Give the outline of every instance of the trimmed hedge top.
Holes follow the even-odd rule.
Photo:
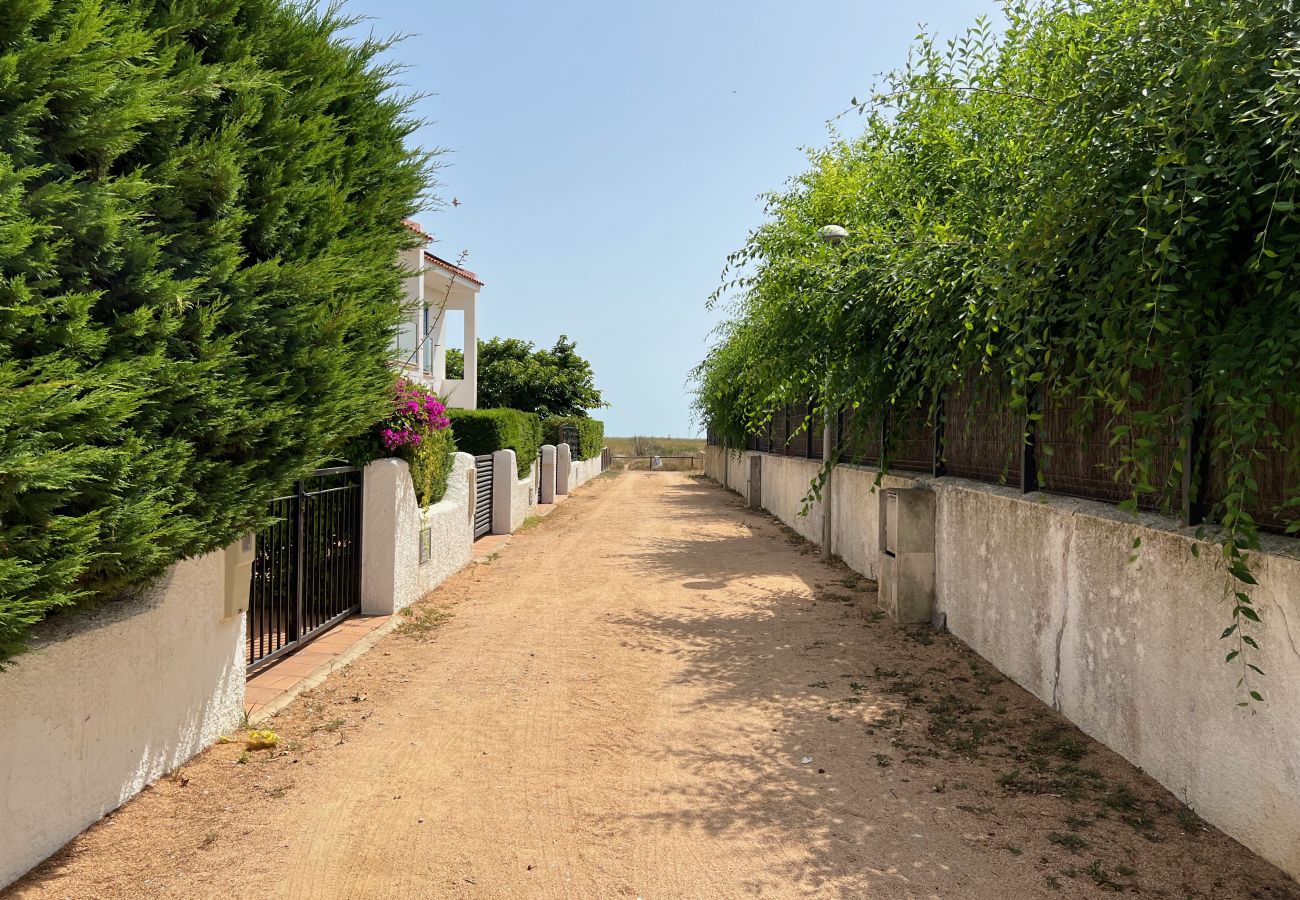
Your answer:
[[[543,443],[541,419],[535,414],[512,409],[451,409],[452,428],[457,450],[474,455],[482,455],[505,449],[513,449],[516,454],[517,469],[520,479],[528,475]]]
[[[381,62],[382,43],[344,43],[345,20],[279,0],[231,0],[219,4],[100,2],[6,3],[0,19],[0,370],[0,662],[21,649],[27,629],[54,610],[116,595],[155,578],[177,560],[221,547],[267,520],[266,502],[382,417],[391,403],[390,340],[403,306],[399,252],[415,244],[402,219],[415,213],[429,183],[427,157],[404,147],[415,126]]]
[[[602,421],[584,416],[552,416],[542,421],[546,443],[558,444],[564,441],[564,430],[567,425],[577,430],[578,442],[570,447],[574,459],[585,460],[600,456],[604,446],[604,425]]]

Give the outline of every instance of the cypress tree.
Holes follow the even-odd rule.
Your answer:
[[[387,348],[402,307],[400,253],[414,238],[402,224],[423,202],[434,158],[406,146],[416,124],[381,58],[385,43],[343,41],[347,20],[275,0],[0,0],[0,662],[20,649],[28,628],[54,610],[116,597],[152,580],[176,560],[221,547],[266,520],[266,501],[384,416],[391,393]]]

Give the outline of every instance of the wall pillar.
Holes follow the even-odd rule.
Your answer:
[[[516,477],[516,455],[514,450],[506,449],[493,452],[493,487],[491,520],[493,534],[511,534],[513,488]]]
[[[407,462],[393,458],[383,458],[371,462],[364,469],[362,497],[362,520],[361,610],[364,615],[391,615],[398,606],[398,571],[402,561],[399,556],[404,547],[398,536],[400,530],[399,513],[404,505],[417,505]]]
[[[832,517],[834,470],[833,467],[822,488],[822,526],[821,555],[823,559],[829,560],[834,556],[833,539],[834,530]],[[824,461],[834,459],[834,452],[838,445],[838,416],[825,416],[823,442],[823,451]]]
[[[557,448],[551,445],[543,445],[541,449],[540,502],[544,504],[555,504],[556,491]]]
[[[556,462],[555,493],[560,496],[569,494],[572,462],[570,446],[566,443],[556,445]]]

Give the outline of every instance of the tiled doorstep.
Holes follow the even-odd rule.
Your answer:
[[[513,536],[509,534],[494,534],[484,536],[475,541],[473,548],[472,562],[477,563],[486,561],[504,549]]]
[[[333,671],[361,655],[397,624],[397,616],[354,616],[340,624],[299,651],[282,659],[249,679],[246,686],[245,712],[250,724],[260,723],[285,707],[300,693],[319,684]]]

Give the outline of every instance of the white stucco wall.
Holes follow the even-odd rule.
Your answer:
[[[749,458],[757,454],[749,451],[725,451],[715,446],[707,446],[704,455],[704,468],[705,474],[732,490],[748,498],[748,488]]]
[[[570,463],[570,470],[569,489],[571,491],[584,484],[601,473],[601,458],[597,456],[586,460],[575,460]]]
[[[38,629],[35,646],[0,674],[0,887],[9,884],[102,816],[239,725],[242,713],[245,681],[244,616],[223,619],[224,551],[180,562],[138,599],[56,619]]]
[[[1018,683],[1058,709],[1085,731],[1152,775],[1208,821],[1291,874],[1300,877],[1300,714],[1300,542],[1273,537],[1253,562],[1260,584],[1253,594],[1265,624],[1258,664],[1270,675],[1259,682],[1268,702],[1251,710],[1238,709],[1240,669],[1222,663],[1227,649],[1218,639],[1230,611],[1223,599],[1225,579],[1217,547],[1202,542],[1198,558],[1189,552],[1195,536],[1163,516],[1145,515],[1136,521],[1109,505],[948,478],[885,476],[884,486],[930,485],[936,492],[936,603],[952,632]],[[876,578],[878,501],[874,468],[839,466],[832,483],[832,550],[857,572]],[[796,514],[817,466],[808,462],[763,455],[762,505],[808,538],[817,540],[808,520]],[[750,452],[728,455],[711,446],[706,453],[706,473],[745,495]],[[1142,537],[1137,561],[1128,562],[1136,537]]]
[[[511,484],[511,499],[510,534],[518,529],[527,518],[535,512],[537,501],[537,487],[535,470],[538,464],[535,459],[524,478],[517,478],[517,469],[512,467],[509,471]]]
[[[362,613],[369,615],[392,614],[416,601],[470,561],[472,554],[472,524],[469,517],[470,473],[475,462],[470,454],[456,453],[444,500],[423,510],[419,507],[407,462],[392,458],[376,460],[366,467],[363,483]],[[422,565],[419,561],[421,531],[427,527],[431,530],[432,557]]]
[[[802,536],[819,546],[822,541],[822,501],[815,501],[808,505],[806,515],[801,515],[811,485],[821,468],[820,461],[760,454],[749,451],[728,453],[711,446],[705,450],[704,469],[706,474],[749,500],[750,458],[761,455],[761,506]]]

